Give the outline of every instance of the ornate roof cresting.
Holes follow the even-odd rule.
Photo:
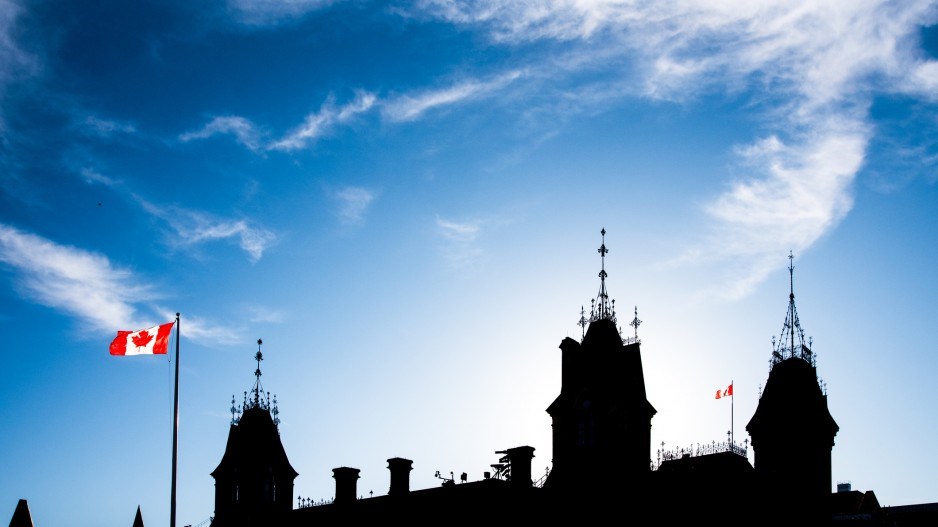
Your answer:
[[[232,416],[232,424],[238,424],[243,413],[248,410],[256,408],[269,411],[273,418],[274,424],[279,426],[279,413],[276,396],[273,397],[273,404],[271,401],[270,392],[265,392],[262,385],[261,380],[262,373],[260,368],[260,364],[263,359],[263,355],[261,349],[263,343],[262,339],[257,339],[258,349],[254,357],[257,363],[257,367],[254,373],[256,379],[251,391],[245,391],[243,402],[240,408],[235,407],[235,399],[232,395],[232,404],[231,408]]]

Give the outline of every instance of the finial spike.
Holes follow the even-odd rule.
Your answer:
[[[637,315],[637,306],[635,306],[634,311],[634,317],[632,321],[629,325],[634,328],[634,337],[636,342],[638,341],[637,332],[638,327],[642,322]]]
[[[269,392],[265,392],[261,383],[262,372],[260,366],[263,356],[261,349],[263,342],[260,338],[257,341],[258,348],[254,356],[257,366],[254,374],[256,379],[253,387],[251,391],[252,396],[249,400],[247,397],[247,392],[245,392],[245,400],[244,409],[257,408],[270,409],[271,405]]]
[[[599,293],[592,303],[590,322],[602,319],[608,319],[615,322],[614,301],[610,302],[609,296],[606,290],[605,284],[605,280],[608,276],[604,264],[605,256],[609,251],[606,247],[604,241],[606,231],[603,227],[601,231],[602,239],[601,245],[598,251],[601,257],[601,270],[598,275],[601,281]]]

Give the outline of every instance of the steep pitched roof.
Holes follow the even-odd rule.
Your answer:
[[[20,499],[17,505],[9,525],[12,527],[33,527],[34,525],[32,520],[27,502],[25,499]]]

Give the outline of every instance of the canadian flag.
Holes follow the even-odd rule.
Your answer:
[[[117,335],[110,345],[109,350],[111,355],[130,355],[167,354],[169,340],[175,321],[137,331],[118,331]]]
[[[732,383],[725,389],[720,389],[716,390],[715,398],[720,399],[724,397],[733,396],[733,385]]]

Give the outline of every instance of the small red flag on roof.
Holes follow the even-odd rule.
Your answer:
[[[720,399],[725,397],[729,397],[733,395],[733,385],[732,383],[725,389],[720,389],[716,390],[715,399]]]

